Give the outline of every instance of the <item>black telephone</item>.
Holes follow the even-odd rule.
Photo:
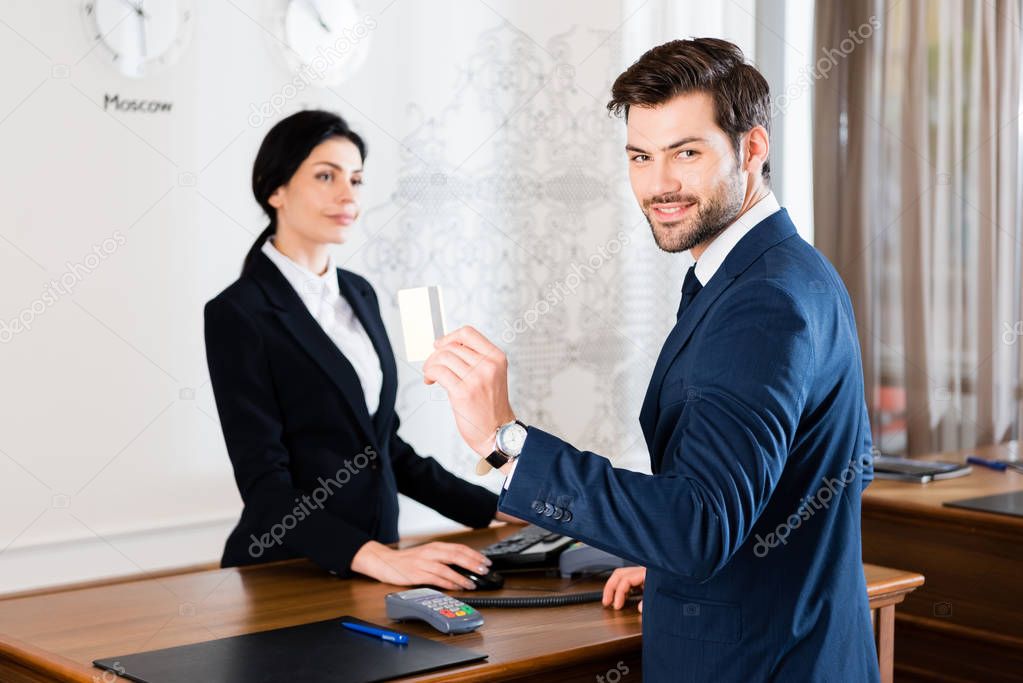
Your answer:
[[[562,577],[584,574],[601,573],[631,564],[623,559],[555,532],[551,532],[533,525],[529,525],[510,537],[484,548],[480,552],[491,559],[493,571],[548,570],[557,569]]]
[[[567,548],[575,542],[572,538],[548,531],[537,526],[529,525],[513,535],[480,550],[480,552],[492,561],[492,569],[496,571],[551,569],[557,568],[559,555]]]
[[[551,532],[533,525],[529,525],[508,538],[481,549],[481,553],[492,560],[491,571],[495,573],[534,570],[557,570],[562,577],[585,574],[597,574],[633,564],[623,559],[555,532]],[[590,591],[534,597],[459,597],[462,601],[474,607],[492,608],[552,607],[598,601],[602,600],[602,591]]]

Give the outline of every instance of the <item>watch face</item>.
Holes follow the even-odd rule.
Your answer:
[[[513,423],[500,429],[497,436],[497,446],[502,452],[511,456],[517,456],[521,453],[527,433],[527,430],[521,425],[517,423]]]

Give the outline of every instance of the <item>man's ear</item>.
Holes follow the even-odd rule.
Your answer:
[[[761,171],[764,163],[767,161],[769,154],[769,137],[766,129],[762,126],[758,125],[751,129],[747,134],[747,138],[746,153],[743,162],[743,169],[748,172]]]

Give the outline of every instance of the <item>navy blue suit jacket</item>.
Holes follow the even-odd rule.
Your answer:
[[[652,476],[613,468],[608,460],[531,426],[511,484],[498,502],[501,511],[581,540],[647,567],[643,620],[644,681],[853,681],[860,683],[879,679],[861,556],[860,530],[861,492],[872,478],[871,446],[858,341],[850,297],[833,267],[798,235],[785,210],[780,210],[757,225],[736,245],[669,334],[655,366],[639,419],[651,456]]]
[[[400,422],[395,411],[397,369],[374,290],[362,276],[339,268],[337,274],[341,293],[351,305],[377,352],[384,378],[377,412],[371,418],[358,377],[350,362],[318,324],[285,277],[264,253],[257,254],[250,270],[205,305],[205,336],[208,367],[225,440],[244,507],[240,520],[225,544],[222,566],[237,566],[305,556],[335,574],[349,575],[352,556],[370,539],[389,544],[398,540],[398,492],[404,494],[469,527],[487,527],[496,512],[497,496],[446,471],[432,458],[422,457],[397,434]]]

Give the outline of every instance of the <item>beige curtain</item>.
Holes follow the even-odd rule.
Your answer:
[[[1020,199],[1020,0],[851,0],[817,3],[814,108],[814,191],[816,243],[844,278],[856,308],[875,443],[883,452],[916,454],[959,449],[1018,438],[1021,421],[1021,350],[1023,346]]]

